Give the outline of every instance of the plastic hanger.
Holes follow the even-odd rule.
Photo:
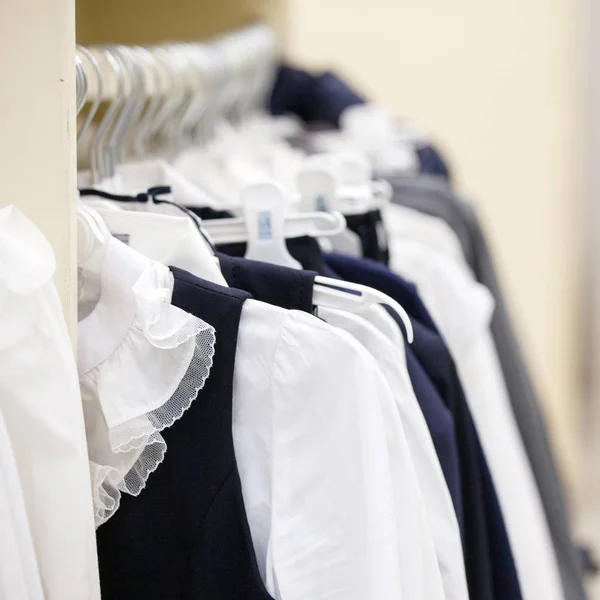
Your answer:
[[[300,204],[301,210],[338,211],[340,206],[338,195],[339,191],[339,179],[336,162],[332,156],[326,155],[314,155],[305,159],[304,163],[297,176],[297,187],[301,196]],[[358,258],[363,256],[362,243],[359,236],[347,228],[323,241],[328,246],[321,245],[329,251],[333,251]]]
[[[82,45],[77,44],[77,52],[81,53],[90,64],[95,74],[95,88],[91,95],[92,104],[90,108],[87,116],[77,136],[77,144],[80,145],[85,136],[102,101],[103,93],[103,82],[101,69],[94,55]],[[84,72],[88,80],[91,81],[91,79],[88,75],[84,64]],[[87,95],[84,100],[87,100]]]
[[[284,218],[287,207],[285,192],[281,185],[273,182],[250,185],[242,191],[242,207],[247,235],[247,243],[246,258],[297,269],[302,269],[301,264],[290,255],[285,242]]]
[[[372,288],[358,284],[317,276],[313,290],[313,305],[356,313],[360,313],[375,305],[382,304],[386,305],[393,309],[403,322],[406,332],[408,344],[414,341],[414,332],[408,315],[400,304],[385,294]]]
[[[95,177],[94,184],[110,177],[114,174],[113,167],[105,147],[105,141],[113,123],[119,114],[120,108],[124,101],[126,91],[124,74],[122,65],[113,55],[108,47],[97,50],[101,63],[103,86],[103,99],[111,100],[104,116],[98,126],[91,143],[91,154],[92,172]]]
[[[207,220],[203,222],[205,230],[215,245],[238,243],[248,243],[250,239],[248,215],[252,212],[251,218],[256,226],[259,218],[264,220],[265,226],[268,220],[273,224],[273,218],[266,215],[258,217],[257,213],[271,213],[281,224],[281,243],[285,248],[284,239],[307,236],[314,237],[327,237],[334,236],[346,229],[346,220],[340,212],[318,212],[286,213],[286,208],[289,204],[289,200],[282,186],[274,183],[265,183],[248,186],[242,193],[242,203],[245,208],[244,217]],[[264,239],[263,245],[267,245],[268,240]],[[265,232],[264,237],[268,237]]]

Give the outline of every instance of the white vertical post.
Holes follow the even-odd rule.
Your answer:
[[[69,326],[73,333],[76,322],[76,246],[75,209],[76,187],[75,46],[75,0],[1,0],[0,8],[0,206],[15,204],[42,230],[54,249],[57,265],[55,280]]]

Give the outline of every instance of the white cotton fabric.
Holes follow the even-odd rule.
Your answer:
[[[388,204],[382,209],[382,214],[388,236],[390,254],[393,254],[393,247],[397,240],[400,244],[404,240],[412,240],[421,242],[440,253],[453,262],[470,269],[467,263],[458,237],[448,224],[438,217],[432,216],[411,208],[395,204]]]
[[[319,317],[354,336],[376,359],[393,393],[396,409],[401,422],[395,421],[397,429],[396,434],[405,456],[398,452],[391,456],[395,486],[400,515],[400,543],[405,553],[402,560],[403,582],[409,582],[411,578],[429,580],[441,577],[445,600],[469,600],[460,530],[449,491],[424,417],[414,393],[407,368],[403,345],[395,344],[363,317],[333,309],[319,308]],[[422,533],[414,539],[408,535],[409,527],[403,520],[413,522],[420,517],[423,521],[420,525]],[[425,519],[420,511],[402,506],[410,501],[422,504],[425,509]],[[420,548],[429,570],[418,569],[419,563],[415,559]],[[406,597],[420,597],[413,591],[420,589],[418,580],[407,591]],[[437,556],[437,569],[431,564]],[[402,457],[407,466],[402,469]],[[411,493],[411,483],[415,491]]]
[[[9,439],[17,469],[45,600],[95,600],[100,598],[100,591],[84,422],[74,356],[57,293],[51,279],[55,269],[54,255],[51,246],[35,226],[15,207],[9,206],[0,210],[0,412],[4,420],[6,434]],[[4,556],[10,535],[9,529],[1,528],[2,574],[15,564],[14,578],[18,577],[19,562],[26,575],[35,568],[29,550],[27,528],[23,514],[19,514],[15,474],[10,475],[9,457],[3,457],[0,466],[4,476],[12,480],[11,502],[16,502],[13,525],[19,555]],[[36,598],[38,591],[35,574],[27,582],[29,597]],[[9,594],[2,598],[20,598]]]
[[[422,298],[444,337],[454,358],[491,472],[506,525],[524,600],[562,600],[563,597],[556,557],[539,494],[513,414],[489,326],[494,306],[493,298],[487,289],[474,280],[468,269],[433,249],[430,245],[406,239],[396,239],[392,247],[391,265],[394,270],[416,284]]]
[[[234,377],[233,436],[243,495],[259,569],[269,593],[278,600],[326,599],[331,600],[396,600],[410,597],[403,594],[397,513],[382,398],[393,406],[390,389],[373,357],[350,336],[307,314],[281,309],[248,299],[244,304],[238,337]],[[416,551],[414,559],[419,569],[421,555]],[[426,597],[417,595],[410,600]]]
[[[31,532],[20,479],[13,451],[3,417],[0,411],[0,572],[0,598],[16,600],[43,600],[44,596]]]
[[[118,508],[121,492],[136,496],[142,491],[150,474],[158,468],[167,449],[160,432],[174,423],[188,409],[209,376],[214,353],[215,331],[212,326],[172,305],[173,276],[167,267],[150,260],[110,236],[105,247],[101,248],[80,267],[84,289],[88,279],[99,285],[100,297],[90,313],[78,323],[78,365],[90,459],[96,527],[110,518]]]

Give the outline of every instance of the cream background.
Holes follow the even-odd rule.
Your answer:
[[[582,227],[580,221],[580,114],[581,72],[579,3],[573,0],[507,0],[501,3],[472,0],[369,0],[287,0],[285,49],[289,58],[309,68],[333,68],[351,80],[359,90],[427,129],[450,157],[459,189],[475,198],[496,253],[499,268],[545,407],[563,469],[572,485],[575,481],[578,447],[577,430],[579,410],[579,294]]]

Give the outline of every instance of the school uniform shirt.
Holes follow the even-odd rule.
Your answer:
[[[352,599],[405,597],[397,515],[383,401],[393,404],[389,387],[373,357],[349,335],[305,313],[285,310],[250,300],[243,311],[238,341],[234,382],[233,435],[244,500],[261,575],[273,597],[284,600],[313,598]],[[416,570],[420,564],[420,553],[416,553]]]
[[[96,599],[100,597],[85,429],[74,356],[58,295],[52,281],[55,268],[54,254],[50,245],[37,228],[15,206],[7,206],[0,211],[0,409],[18,473],[45,600],[65,600]],[[23,536],[16,544],[27,546],[29,536],[24,529],[16,533]],[[24,515],[15,515],[14,527],[25,528]],[[34,570],[32,558],[23,555],[23,568]],[[2,543],[9,543],[10,533],[2,529]],[[31,573],[30,589],[35,591],[35,573]],[[6,569],[18,557],[6,557]]]
[[[405,344],[401,326],[382,306],[375,306],[361,313],[362,317],[381,332],[401,353],[394,353],[398,358],[405,357],[397,368],[407,372],[413,396],[416,400],[428,430],[429,436],[432,440],[437,460],[441,467],[446,487],[450,493],[456,518],[462,535],[464,534],[463,522],[464,518],[461,486],[460,465],[458,453],[458,440],[452,413],[446,406],[413,352],[414,340],[412,345]],[[413,329],[420,325],[409,312]]]
[[[487,289],[476,283],[466,271],[425,245],[410,241],[396,240],[392,266],[399,273],[415,282],[424,301],[447,342],[455,360],[494,481],[506,523],[524,599],[551,598],[560,599],[564,597],[555,553],[539,494],[515,420],[489,328],[494,305],[493,300]]]
[[[400,442],[406,441],[402,450],[411,457],[406,469],[396,468],[397,493],[404,503],[410,501],[420,503],[425,507],[426,521],[422,526],[425,533],[421,535],[421,546],[433,544],[446,600],[469,597],[466,580],[461,538],[457,519],[452,502],[425,419],[414,394],[401,347],[396,346],[382,333],[361,316],[332,309],[318,308],[319,317],[331,324],[350,333],[375,357],[383,372],[393,394],[400,421],[397,426]],[[428,577],[427,573],[415,572],[415,542],[406,535],[410,524],[401,522],[400,536],[406,547],[405,565],[410,569],[405,577],[423,578]],[[416,478],[416,492],[408,497],[410,480]],[[414,519],[410,512],[401,506],[401,513],[405,519]],[[399,460],[402,455],[397,451],[395,459]],[[401,476],[403,469],[407,474]],[[412,513],[420,514],[413,509]]]
[[[23,600],[44,600],[44,595],[23,493],[13,451],[3,418],[0,411],[0,530],[2,534],[0,541],[0,598]]]
[[[449,489],[456,509],[457,518],[461,521],[462,512],[459,482],[459,464],[455,431],[452,416],[431,384],[412,355],[412,350],[408,346],[405,353],[407,366],[414,389],[429,430]],[[349,281],[372,287],[386,294],[400,303],[412,319],[416,317],[426,322],[431,329],[435,330],[435,325],[416,294],[404,294],[404,288],[412,286],[393,273],[384,265],[372,260],[364,259],[359,260],[337,254],[327,254],[326,259],[329,266],[340,276]],[[369,312],[368,318],[372,318],[373,314]],[[402,295],[401,301],[398,295],[400,291]],[[385,335],[389,335],[389,328]]]
[[[118,513],[123,494],[138,496],[163,462],[168,447],[161,433],[177,422],[193,403],[210,374],[215,350],[215,330],[211,325],[172,304],[173,278],[168,267],[149,259],[107,233],[105,242],[86,257],[80,257],[79,270],[82,292],[79,299],[78,348],[77,362],[89,452],[95,523],[98,528]]]

